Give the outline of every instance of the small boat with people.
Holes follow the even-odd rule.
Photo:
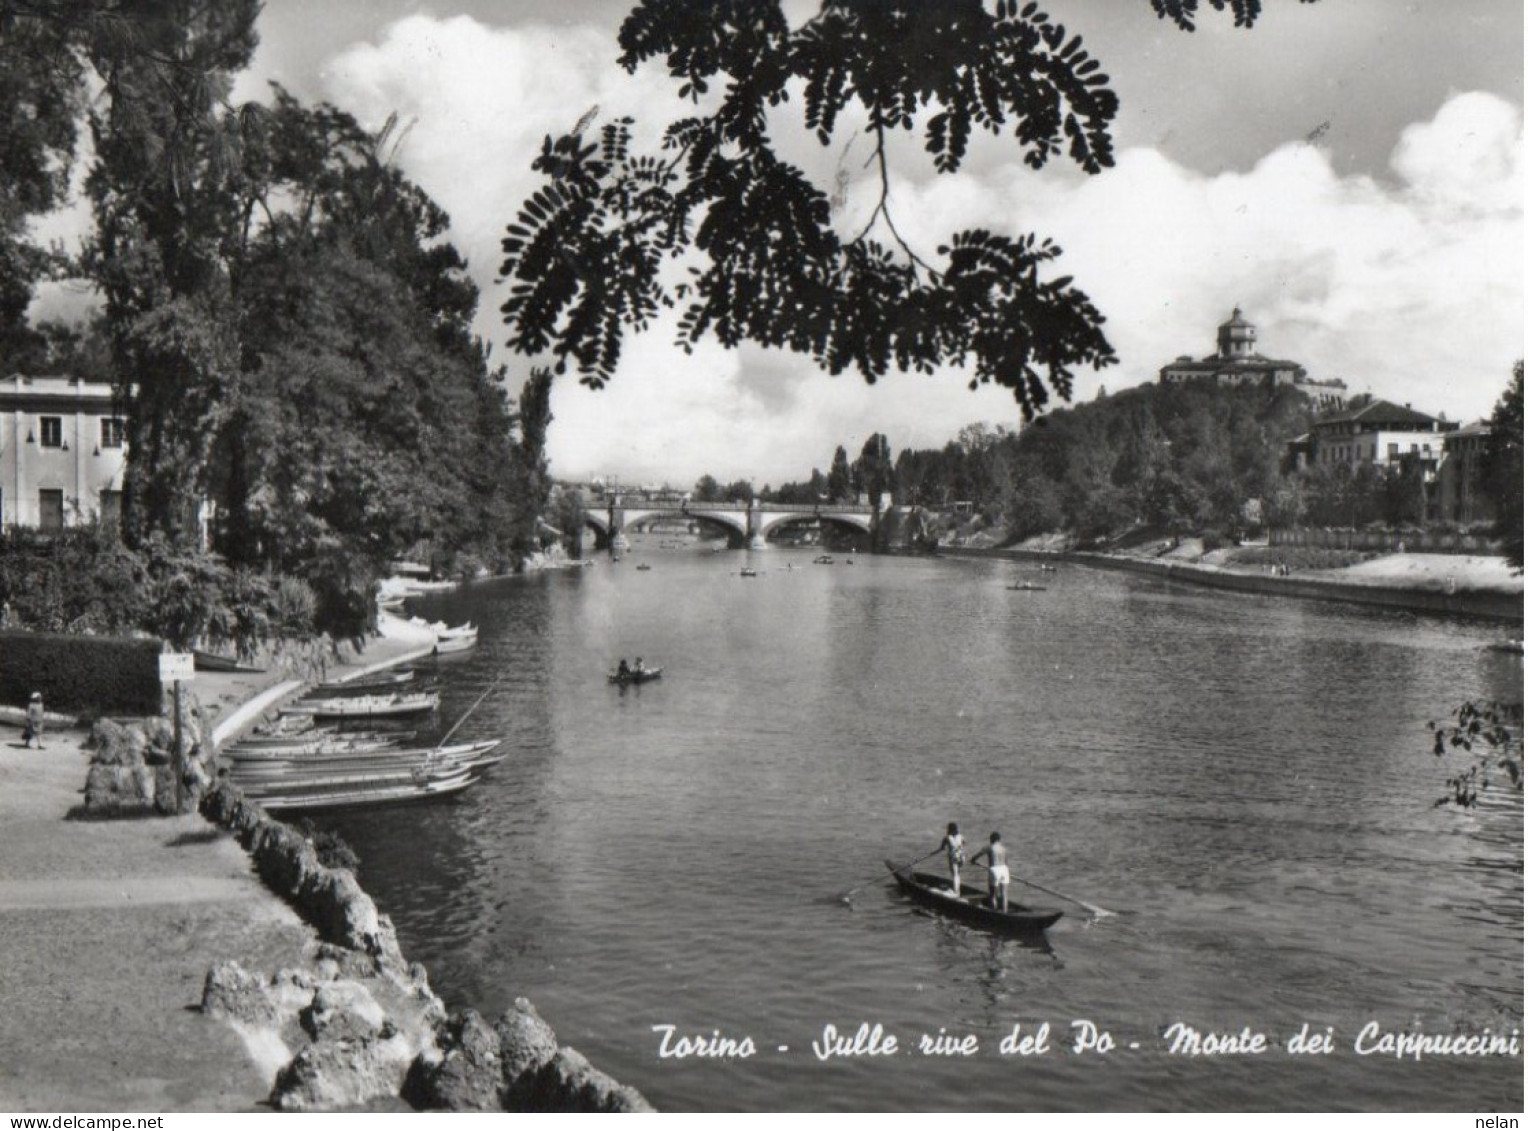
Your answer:
[[[963,882],[958,894],[953,891],[948,878],[934,874],[914,871],[911,865],[898,865],[888,860],[884,862],[901,891],[917,903],[944,916],[996,932],[1019,935],[1034,935],[1045,931],[1063,916],[1063,911],[1051,908],[1036,908],[1010,902],[1006,911],[990,906],[986,890]]]
[[[759,575],[757,569],[750,567],[744,567],[739,571],[739,575],[744,578],[754,578]]]
[[[639,664],[635,667],[620,668],[607,674],[608,682],[621,685],[641,684],[661,679],[663,667],[647,668]]]
[[[1018,582],[1020,583],[1009,584],[1006,588],[1011,591],[1036,592],[1045,591],[1047,587],[1038,585],[1028,582]]]
[[[832,555],[827,554],[823,554],[813,558],[813,564],[818,564],[829,565],[834,564],[834,559]]]

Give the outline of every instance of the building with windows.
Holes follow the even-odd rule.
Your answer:
[[[1311,465],[1328,467],[1342,465],[1354,470],[1365,463],[1396,470],[1406,461],[1418,461],[1427,480],[1431,482],[1443,457],[1445,436],[1459,426],[1405,406],[1364,395],[1354,399],[1346,408],[1320,416],[1314,421],[1311,431],[1289,443],[1295,470]]]
[[[1489,422],[1480,421],[1459,428],[1444,435],[1442,442],[1442,458],[1437,469],[1436,485],[1437,515],[1442,521],[1467,525],[1474,522],[1490,520],[1493,516],[1486,499],[1483,486],[1484,459],[1491,434]]]
[[[74,378],[13,375],[0,381],[0,526],[27,526],[53,530],[98,519],[113,522],[120,518],[122,481],[126,462],[125,420],[118,414],[111,385]]]
[[[1244,318],[1238,306],[1233,311],[1231,318],[1217,327],[1217,352],[1198,360],[1186,355],[1162,367],[1158,375],[1162,384],[1170,384],[1201,380],[1212,380],[1222,385],[1275,387],[1284,386],[1294,387],[1314,402],[1318,409],[1341,408],[1347,394],[1347,387],[1340,379],[1318,380],[1309,377],[1304,367],[1294,361],[1264,357],[1255,351],[1256,327]]]

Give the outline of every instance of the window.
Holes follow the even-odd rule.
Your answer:
[[[1390,443],[1388,446],[1388,458],[1392,461],[1396,460],[1399,455],[1399,443]]]
[[[119,449],[123,447],[125,435],[125,422],[122,418],[104,417],[100,419],[100,446],[104,449]]]
[[[39,418],[40,430],[40,442],[42,446],[56,448],[61,447],[63,439],[62,434],[62,418],[55,416],[43,416]]]

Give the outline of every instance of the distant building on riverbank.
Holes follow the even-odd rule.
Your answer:
[[[1414,409],[1364,395],[1338,411],[1326,413],[1315,420],[1310,432],[1289,442],[1295,470],[1308,466],[1344,466],[1353,471],[1367,462],[1392,471],[1407,461],[1417,461],[1429,483],[1437,471],[1444,454],[1445,435],[1459,429],[1457,425]]]
[[[1340,408],[1348,394],[1346,384],[1339,379],[1317,380],[1310,378],[1302,365],[1290,360],[1268,358],[1255,351],[1256,328],[1236,307],[1231,318],[1218,327],[1216,352],[1197,361],[1187,354],[1162,367],[1159,372],[1161,384],[1172,384],[1210,379],[1221,385],[1243,386],[1260,385],[1271,389],[1282,386],[1293,387],[1305,395],[1320,410]]]
[[[1491,434],[1490,424],[1484,420],[1448,432],[1442,439],[1442,459],[1438,466],[1436,479],[1437,517],[1444,522],[1464,525],[1492,518],[1492,512],[1486,504],[1483,482],[1484,459]]]
[[[117,413],[111,385],[67,377],[14,375],[0,381],[0,527],[23,526],[57,530],[98,518],[112,523],[120,519],[122,479],[126,460],[125,421]]]

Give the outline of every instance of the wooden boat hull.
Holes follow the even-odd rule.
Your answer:
[[[400,767],[419,767],[475,763],[485,759],[501,744],[498,739],[438,748],[412,748],[392,747],[358,751],[308,754],[271,755],[235,762],[231,772],[237,778],[295,777],[305,774],[321,774],[369,768],[388,770]]]
[[[325,790],[255,799],[261,807],[274,812],[332,810],[404,804],[437,799],[459,793],[477,782],[478,776],[469,770],[451,777],[425,783],[373,788]]]
[[[320,719],[373,718],[418,714],[436,709],[439,704],[439,695],[432,693],[380,697],[368,696],[341,697],[309,700],[281,708],[283,713],[308,714]]]
[[[390,688],[413,681],[416,674],[411,668],[402,671],[376,673],[350,680],[331,681],[318,684],[315,690],[325,696],[375,693],[376,688]]]
[[[438,636],[435,648],[436,654],[448,654],[466,651],[476,646],[477,642],[477,637],[475,632],[470,635],[452,636]]]
[[[886,864],[901,891],[916,902],[942,915],[976,926],[1002,933],[1020,935],[1032,935],[1044,932],[1064,915],[1060,910],[1030,907],[1014,903],[1011,898],[1007,912],[986,906],[987,894],[984,886],[979,888],[963,882],[958,899],[951,891],[948,878],[928,873],[918,873],[887,860]]]

